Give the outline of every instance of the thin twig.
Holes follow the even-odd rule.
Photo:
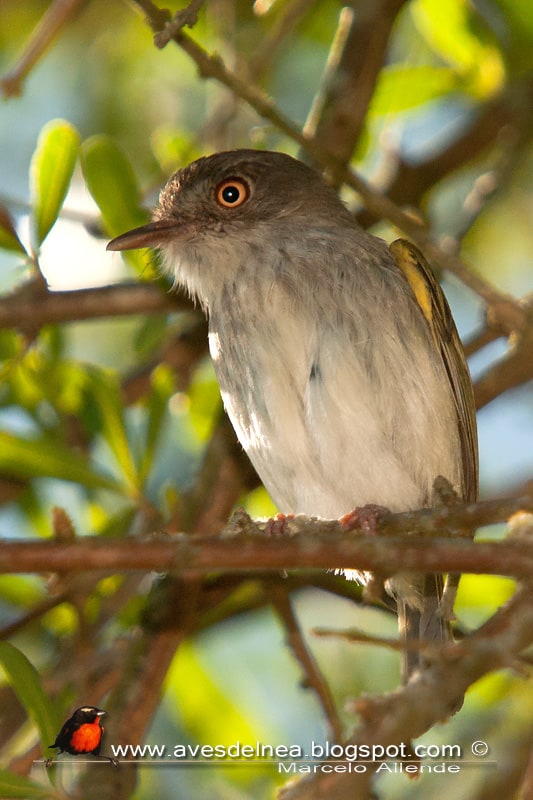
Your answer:
[[[313,635],[322,638],[332,638],[341,639],[350,642],[385,647],[396,652],[403,652],[406,650],[414,650],[428,654],[437,654],[441,648],[437,645],[426,640],[410,640],[402,641],[398,638],[392,639],[388,637],[381,637],[368,634],[361,630],[351,628],[344,630],[336,630],[324,628],[316,628],[312,630]]]
[[[204,4],[205,0],[191,0],[188,6],[177,11],[170,22],[166,23],[162,31],[154,36],[154,41],[157,47],[164,48],[169,41],[180,32],[182,28],[186,26],[191,28],[196,24],[199,11]]]
[[[454,713],[468,686],[489,672],[506,666],[533,641],[533,595],[530,585],[518,590],[508,603],[503,607],[477,631],[455,644],[449,644],[442,652],[440,658],[424,671],[416,673],[406,686],[389,694],[376,697],[361,697],[353,703],[353,711],[359,715],[361,722],[345,744],[354,747],[375,745],[385,749],[387,745],[409,743]],[[325,797],[334,797],[340,800],[351,800],[355,797],[366,797],[374,773],[382,760],[376,758],[375,765],[362,772],[337,772],[330,770],[291,783],[279,791],[279,800],[321,800]]]
[[[331,48],[322,88],[319,92],[304,128],[304,135],[313,140],[315,145],[344,165],[348,164],[363,128],[368,109],[384,59],[392,27],[398,13],[407,0],[364,0],[357,4],[356,10],[347,6],[342,9],[335,38]]]
[[[308,648],[291,604],[290,597],[287,591],[282,587],[277,587],[271,591],[272,603],[287,634],[287,642],[295,658],[300,664],[305,676],[305,686],[313,690],[316,694],[321,704],[329,724],[335,743],[343,740],[343,726],[337,711],[336,705],[330,690],[311,652]]]
[[[85,4],[86,0],[55,0],[45,12],[12,68],[0,78],[0,86],[6,98],[21,95],[23,82],[44,54],[60,31],[81,7]]]

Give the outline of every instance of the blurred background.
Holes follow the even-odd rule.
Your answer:
[[[188,35],[250,86],[266,91],[279,111],[328,146],[327,108],[340,64],[355,70],[350,110],[354,130],[345,161],[402,207],[425,219],[443,249],[457,253],[494,288],[519,300],[533,291],[533,7],[525,0],[419,0],[342,5],[329,0],[207,0]],[[269,148],[301,156],[298,144],[217,80],[202,80],[189,54],[172,42],[158,50],[138,3],[96,1],[71,3],[0,0],[0,201],[4,216],[0,238],[0,288],[6,309],[25,289],[57,293],[142,282],[168,290],[151,255],[106,253],[106,239],[144,221],[168,175],[200,155],[234,147]],[[137,308],[130,313],[57,321],[13,320],[0,329],[0,537],[26,539],[52,536],[52,508],[63,509],[67,533],[113,537],[140,534],[171,523],[183,530],[215,435],[221,428],[221,405],[199,315],[191,307],[148,314]],[[195,631],[188,630],[169,662],[160,703],[143,739],[161,745],[255,743],[308,745],[329,738],[327,721],[315,695],[302,685],[302,670],[286,645],[283,621],[269,600],[268,577],[249,574],[225,589],[221,603],[205,606]],[[155,577],[111,576],[98,581],[3,574],[0,578],[0,631],[35,667],[60,723],[70,708],[90,702],[103,706],[120,683],[120,666],[139,630],[139,614]],[[485,327],[485,302],[454,276],[445,272],[441,280],[469,355],[472,374],[483,390],[478,414],[482,498],[522,493],[533,473],[533,399],[530,375],[488,391],[486,378],[508,357],[515,343]],[[399,679],[398,657],[384,648],[313,636],[313,628],[356,628],[381,636],[396,636],[396,619],[380,610],[359,605],[360,590],[330,576],[307,576],[323,588],[291,586],[293,609],[303,635],[324,675],[347,731],[355,721],[345,707],[351,697],[395,689]],[[490,675],[471,688],[459,715],[425,735],[427,742],[469,745],[478,738],[490,742],[490,756],[512,774],[517,745],[531,721],[531,699],[522,677],[509,670]],[[268,798],[286,778],[267,765],[260,768],[140,768],[138,785],[122,795],[137,798]],[[29,719],[9,673],[0,687],[2,766],[29,778],[51,797],[78,796],[81,765],[62,766],[62,785],[50,786],[40,759],[35,722]],[[488,772],[472,767],[460,776],[380,777],[375,789],[382,798],[432,798],[452,789],[456,798],[487,798]],[[469,631],[487,619],[513,592],[514,582],[505,578],[464,576],[455,610],[462,630]],[[227,506],[242,505],[253,516],[270,516],[275,510],[265,492],[242,467],[238,487]],[[351,191],[342,191],[361,223],[390,241],[401,233],[368,211]],[[51,39],[25,77],[13,76],[38,27]],[[45,208],[46,192],[58,178],[48,166],[68,150],[73,165],[64,169],[55,209]],[[483,530],[483,537],[504,535],[500,526]],[[364,83],[364,63],[374,78]]]

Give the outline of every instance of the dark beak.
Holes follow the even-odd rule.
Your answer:
[[[178,227],[177,221],[159,220],[134,229],[123,234],[111,240],[106,246],[106,250],[116,251],[120,251],[151,247],[156,248],[165,243],[172,234]]]

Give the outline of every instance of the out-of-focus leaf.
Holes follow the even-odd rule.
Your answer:
[[[85,382],[84,368],[74,362],[52,360],[41,350],[34,349],[28,351],[12,363],[9,378],[13,401],[29,410],[34,410],[44,401],[48,401],[54,409],[67,413],[77,413],[79,406],[82,388]]]
[[[123,150],[109,137],[103,135],[96,135],[83,142],[81,149],[81,162],[84,175],[91,193],[100,209],[106,229],[110,235],[119,235],[125,228],[141,224],[148,218],[141,206],[141,195],[133,169]]]
[[[24,798],[28,800],[30,798],[42,798],[42,800],[51,800],[59,796],[50,786],[45,786],[37,784],[24,777],[8,771],[0,769],[0,797],[5,798]]]
[[[254,741],[253,727],[250,722],[216,684],[208,668],[203,663],[193,645],[185,643],[178,653],[167,676],[167,690],[176,697],[182,721],[188,732],[199,741],[215,742],[229,745],[235,741],[247,742]],[[215,715],[207,713],[207,708],[218,708],[219,713]],[[194,676],[191,685],[188,680]]]
[[[9,603],[18,605],[23,608],[29,608],[37,602],[43,599],[43,589],[42,582],[37,578],[18,575],[2,575],[0,578],[0,598],[4,601]]]
[[[101,212],[105,230],[112,237],[143,224],[147,221],[148,215],[141,205],[141,194],[133,168],[124,152],[110,137],[103,135],[96,135],[83,142],[80,155],[83,173],[89,189]],[[146,271],[150,269],[150,261],[145,252],[129,251],[123,254],[128,261],[143,277],[152,277],[152,274],[146,276]]]
[[[457,77],[453,70],[446,67],[424,66],[417,66],[405,67],[391,66],[382,70],[371,102],[370,111],[371,115],[379,115],[403,111],[417,106],[446,94],[457,84]]]
[[[99,473],[90,466],[84,458],[64,447],[50,437],[40,436],[29,439],[17,437],[9,433],[0,431],[0,473],[9,477],[20,478],[48,477],[75,482],[94,489],[100,488],[118,491],[123,491],[123,487],[116,481],[111,478]]]
[[[120,467],[125,482],[136,494],[139,489],[139,476],[128,438],[124,417],[124,407],[116,377],[99,369],[89,367],[86,371],[88,379],[86,389],[95,402],[100,424],[100,431]]]
[[[168,324],[167,319],[164,315],[150,315],[145,317],[135,335],[134,342],[134,347],[136,356],[143,360],[150,357],[156,347],[160,345]]]
[[[80,145],[80,136],[76,129],[69,123],[63,120],[56,120],[47,124],[42,130],[30,165],[30,186],[32,201],[32,211],[31,216],[33,249],[37,251],[56,221],[62,206],[70,184]]]
[[[13,251],[19,252],[26,255],[26,251],[22,243],[19,238],[15,228],[14,223],[8,211],[4,206],[0,204],[0,248]]]
[[[188,164],[201,156],[202,154],[195,139],[190,133],[169,125],[162,125],[153,132],[151,139],[152,150],[164,174],[168,176],[172,172]]]
[[[190,400],[190,411],[189,416],[194,430],[201,440],[205,440],[211,433],[216,413],[218,412],[221,403],[220,392],[211,361],[207,359],[196,371],[191,381],[188,392]]]
[[[487,28],[482,31],[478,25],[477,36],[473,31],[471,5],[464,0],[416,0],[411,7],[413,17],[418,27],[434,51],[449,64],[455,67],[462,79],[463,90],[481,98],[486,98],[496,93],[502,88],[505,78],[505,69],[502,56],[496,44],[496,40]]]
[[[169,399],[175,389],[175,384],[172,372],[167,366],[159,365],[152,374],[151,389],[148,399],[148,425],[144,450],[142,454],[140,470],[143,480],[147,476],[151,468],[158,441],[167,411]]]
[[[0,645],[0,662],[15,692],[21,703],[38,727],[43,753],[54,742],[57,731],[57,720],[54,706],[43,689],[41,679],[36,669],[21,651],[8,642],[2,641]]]
[[[8,361],[16,357],[20,354],[22,348],[21,337],[17,332],[11,329],[3,328],[5,329],[0,330],[0,361]]]

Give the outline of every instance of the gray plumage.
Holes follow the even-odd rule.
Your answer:
[[[462,498],[474,500],[477,488],[477,460],[474,407],[469,375],[448,306],[423,257],[409,242],[397,242],[391,251],[385,242],[360,229],[336,194],[315,171],[295,159],[278,153],[243,150],[217,154],[197,161],[174,175],[162,192],[153,223],[112,241],[111,250],[151,245],[162,248],[165,266],[180,285],[186,286],[208,312],[210,349],[225,406],[240,441],[280,511],[334,518],[371,502],[399,511],[434,505],[433,482],[439,474],[447,478]],[[390,584],[411,635],[445,639],[447,626],[438,614],[439,580],[402,575]],[[232,182],[245,198],[227,207],[216,192]]]

